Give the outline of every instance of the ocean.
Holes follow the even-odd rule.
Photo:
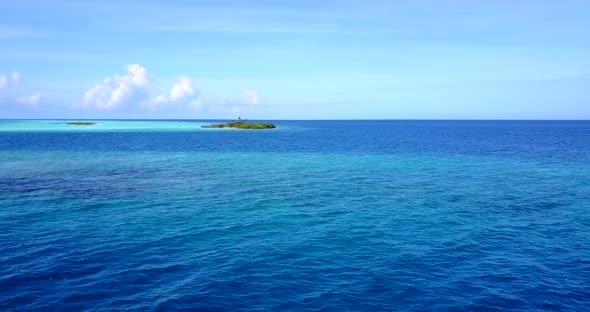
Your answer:
[[[277,130],[200,129],[208,120],[149,121],[100,120],[95,127],[69,127],[66,120],[0,120],[0,311],[529,311],[590,311],[590,121],[274,121]]]

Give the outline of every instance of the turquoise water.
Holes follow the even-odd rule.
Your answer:
[[[203,121],[197,122],[193,121],[171,120],[161,120],[157,121],[149,120],[7,120],[0,121],[1,125],[0,131],[8,132],[11,131],[55,131],[53,132],[65,131],[77,132],[84,131],[91,132],[108,131],[192,131],[201,130],[200,126],[210,124],[210,122]],[[94,122],[94,126],[69,126],[68,123],[73,121]]]
[[[99,121],[100,128],[64,127],[65,121],[0,121],[0,309],[7,311],[148,310],[165,311],[200,310],[287,311],[316,310],[328,311],[425,310],[458,311],[553,310],[586,311],[590,302],[590,122],[398,121],[276,121],[278,129],[257,131],[199,128],[209,121]]]

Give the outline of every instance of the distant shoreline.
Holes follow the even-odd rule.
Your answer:
[[[565,121],[572,122],[588,122],[590,119],[260,119],[255,121],[267,120],[282,121],[335,121],[333,122],[342,121],[401,121],[445,121],[468,122],[474,122],[478,121],[483,122],[514,122],[518,121],[525,122],[561,122]],[[185,119],[181,118],[177,119],[162,119],[140,118],[85,118],[82,120],[97,121],[194,121],[201,122],[230,121],[232,119]],[[73,121],[80,120],[80,118],[4,118],[0,118],[0,121]]]

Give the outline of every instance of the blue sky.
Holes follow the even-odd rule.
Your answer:
[[[247,1],[6,1],[0,0],[0,118],[234,118],[238,116],[257,119],[590,119],[590,3],[586,1],[525,0],[521,1]]]

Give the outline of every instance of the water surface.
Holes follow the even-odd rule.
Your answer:
[[[590,122],[546,121],[276,121],[277,130],[200,129],[211,121],[98,121],[96,128],[67,126],[67,121],[37,121],[0,121],[0,309],[6,311],[124,310],[129,311],[235,310],[262,311],[374,311],[378,310],[499,311],[552,310],[587,311],[590,300]]]

